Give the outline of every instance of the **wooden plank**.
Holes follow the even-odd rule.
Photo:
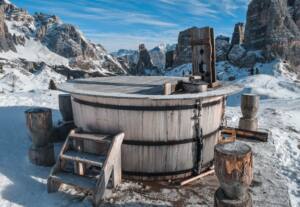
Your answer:
[[[195,181],[199,179],[209,175],[214,174],[214,169],[210,170],[209,170],[203,173],[201,173],[201,174],[194,177],[188,179],[181,182],[180,181],[180,186],[183,186]]]
[[[113,181],[114,185],[114,186],[120,183],[121,181],[121,167],[120,169],[121,163],[120,155],[121,151],[121,147],[124,137],[124,133],[119,133],[113,138],[110,150],[109,151],[106,159],[102,169],[101,170],[100,177],[97,183],[95,192],[93,196],[94,205],[97,206],[99,205],[104,194],[105,190],[110,178],[113,171],[114,171]],[[118,162],[120,163],[115,163]]]
[[[60,171],[62,172],[55,173],[57,174],[51,176],[51,179],[53,179],[57,182],[80,188],[84,190],[90,190],[90,191],[94,190],[95,186],[97,181],[96,178],[81,176],[70,173],[64,172]]]
[[[164,83],[163,87],[164,85],[164,95],[170,95],[172,92],[172,87],[171,83],[167,82],[168,83]]]
[[[111,141],[111,135],[106,135],[85,133],[75,133],[73,129],[70,134],[69,137],[73,139],[78,139],[85,140],[85,139],[101,143],[106,143]]]
[[[235,130],[237,138],[242,138],[254,140],[265,142],[267,142],[268,141],[269,133],[268,131],[261,129],[259,130],[261,131],[252,131],[236,128],[226,127],[225,130]]]
[[[61,155],[62,160],[63,159],[64,159],[76,162],[82,162],[91,165],[99,167],[102,167],[103,163],[105,160],[105,156],[98,156],[90,153],[86,153],[77,151],[68,151]]]

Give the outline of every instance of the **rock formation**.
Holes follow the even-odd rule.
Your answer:
[[[14,45],[22,45],[28,48],[23,48],[29,50],[33,49],[25,42],[35,40],[35,42],[38,47],[45,47],[44,53],[47,49],[54,53],[50,56],[61,56],[61,59],[65,58],[69,63],[67,67],[78,70],[86,70],[91,73],[110,74],[126,74],[126,70],[120,62],[109,54],[107,52],[101,45],[93,43],[86,39],[82,33],[74,26],[69,24],[64,24],[57,16],[38,13],[32,16],[26,10],[19,8],[5,0],[0,0],[0,7],[2,11],[0,15],[0,50],[6,51],[10,50],[17,52]],[[6,20],[10,24],[5,25]]]
[[[190,28],[180,32],[178,38],[178,42],[175,53],[174,66],[177,66],[183,64],[192,62],[192,58],[191,39],[191,30],[192,30],[196,27],[191,27],[193,28]]]
[[[217,36],[215,41],[216,47],[216,61],[223,61],[227,60],[227,56],[229,52],[230,48],[230,38],[225,36],[219,35],[221,36]]]
[[[149,53],[153,66],[154,66],[160,69],[164,69],[165,65],[166,57],[166,46],[162,44],[158,46],[157,46],[150,50],[149,49]]]
[[[141,75],[145,74],[145,69],[152,69],[153,67],[152,61],[151,60],[150,55],[144,44],[140,44],[139,47],[139,57],[135,70],[136,74]]]
[[[233,46],[237,44],[239,44],[237,45],[243,44],[244,40],[244,23],[238,22],[240,23],[235,24],[234,31],[232,35],[231,44]]]
[[[247,21],[245,31],[245,45],[248,50],[262,50],[266,60],[270,60],[278,57],[288,61],[298,67],[298,72],[300,69],[299,67],[300,63],[300,45],[299,8],[300,0],[252,0],[249,5],[247,15]]]
[[[0,51],[2,51],[6,52],[10,50],[16,52],[16,50],[13,39],[12,35],[10,34],[6,25],[5,22],[4,8],[0,7]]]
[[[165,68],[166,69],[167,69],[171,67],[173,67],[174,59],[174,52],[176,51],[172,50],[169,50],[171,51],[167,51],[165,57],[166,55]]]

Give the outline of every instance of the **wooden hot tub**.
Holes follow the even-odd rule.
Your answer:
[[[75,125],[87,132],[116,133],[121,131],[125,132],[125,138],[122,147],[122,168],[124,175],[139,179],[174,179],[189,176],[193,172],[198,173],[202,170],[212,165],[214,153],[214,147],[220,135],[220,129],[225,107],[225,96],[240,90],[239,86],[231,85],[219,87],[218,89],[210,89],[206,92],[189,94],[163,95],[163,83],[181,80],[186,80],[185,78],[171,77],[137,76],[115,76],[113,77],[83,79],[65,83],[59,86],[61,90],[71,94]]]

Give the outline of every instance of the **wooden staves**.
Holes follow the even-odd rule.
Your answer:
[[[210,87],[213,87],[217,85],[216,82],[217,82],[215,66],[215,46],[214,33],[213,29],[209,27],[205,27],[200,29],[196,28],[191,31],[192,58],[193,72],[193,76],[201,76],[203,81],[208,82]]]

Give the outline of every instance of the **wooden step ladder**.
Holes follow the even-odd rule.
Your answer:
[[[84,133],[74,130],[72,130],[68,136],[62,148],[56,163],[50,173],[50,175],[47,181],[47,187],[49,193],[58,191],[60,186],[63,184],[70,186],[87,193],[92,194],[93,198],[93,206],[99,206],[105,190],[111,176],[113,187],[116,187],[121,181],[121,147],[125,133],[120,133],[116,135],[108,135]]]

